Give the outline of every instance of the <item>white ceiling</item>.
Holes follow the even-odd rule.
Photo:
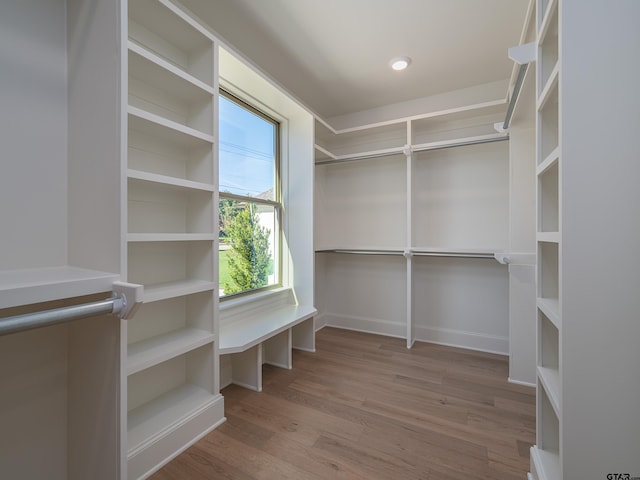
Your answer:
[[[509,78],[514,64],[507,58],[507,48],[518,44],[530,0],[183,0],[184,4],[205,20],[222,38],[241,52],[319,115],[328,118]],[[388,67],[390,58],[404,54],[412,58],[412,64],[405,72],[395,72]]]

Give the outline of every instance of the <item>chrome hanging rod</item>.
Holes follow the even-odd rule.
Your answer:
[[[520,64],[518,74],[516,81],[506,114],[502,129],[507,131],[509,128],[511,119],[519,96],[529,64]]]
[[[359,250],[337,249],[330,249],[328,250],[318,250],[317,253],[329,253],[346,254],[369,255],[388,255],[403,256],[405,251],[397,250]]]
[[[522,88],[529,64],[536,60],[537,50],[536,42],[531,42],[526,44],[522,44],[511,48],[508,51],[509,58],[519,65],[518,73],[511,96],[506,114],[505,119],[502,125],[498,124],[495,125],[496,130],[503,132],[508,130]]]
[[[424,144],[411,146],[409,151],[413,153],[434,150],[438,150],[487,143],[505,141],[509,140],[509,135],[494,135],[481,136],[467,140],[463,139],[450,140],[450,142],[440,142],[432,144]],[[314,165],[327,165],[344,163],[398,155],[407,155],[407,146],[383,152],[373,152],[369,154],[356,155],[352,156],[338,157],[334,159],[316,161]]]
[[[406,256],[404,257],[415,256],[443,257],[454,258],[472,258],[495,259],[495,254],[487,252],[457,252],[453,251],[449,252],[433,252],[406,250],[385,250],[351,249],[328,249],[324,250],[319,250],[315,253],[357,254],[355,255],[385,255]]]
[[[403,154],[403,147],[398,147],[400,148],[382,152],[378,152],[367,154],[348,156],[342,158],[338,157],[334,159],[316,161],[315,164],[318,165],[326,165],[356,161],[360,161],[364,160],[401,155]]]
[[[109,314],[116,315],[122,319],[131,319],[142,302],[144,291],[144,286],[122,282],[114,282],[113,287],[113,296],[105,300],[36,312],[8,317],[0,318],[0,336],[19,332],[97,316]]]
[[[448,252],[411,252],[411,256],[423,256],[436,257],[459,258],[474,258],[491,259],[495,259],[494,253],[470,253]]]
[[[413,153],[425,151],[430,151],[465,146],[476,145],[480,144],[506,141],[510,140],[508,135],[502,135],[500,136],[482,136],[469,140],[461,140],[440,145],[417,145],[411,148]]]
[[[0,336],[9,334],[72,321],[105,314],[119,314],[123,309],[125,305],[124,296],[117,296],[101,301],[83,304],[15,316],[0,319]]]

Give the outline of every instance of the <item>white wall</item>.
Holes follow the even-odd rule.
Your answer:
[[[344,254],[320,253],[316,255],[324,261],[324,277],[318,281],[323,283],[323,300],[321,305],[323,309],[322,321],[328,325],[400,337],[404,337],[406,332],[406,262],[403,256],[354,255]]]
[[[68,94],[69,109],[68,128],[69,141],[68,146],[68,263],[75,266],[116,273],[121,271],[121,249],[124,244],[123,234],[126,230],[126,205],[122,206],[124,166],[120,164],[126,158],[120,148],[127,144],[120,129],[125,126],[121,118],[121,87],[122,61],[126,61],[126,56],[120,53],[120,2],[101,0],[68,0],[68,61],[69,71]]]
[[[487,259],[414,257],[414,318],[416,339],[426,341],[503,354],[508,353],[508,281],[506,267],[491,259]]]
[[[2,248],[0,252],[0,270],[54,266],[67,264],[67,70],[65,0],[7,0],[0,3],[0,113],[0,223],[2,227]]]
[[[502,250],[508,246],[508,210],[509,206],[508,173],[508,142],[498,142],[417,153],[414,160],[412,245],[416,247],[463,248]]]
[[[560,52],[562,67],[559,83],[561,108],[561,310],[562,446],[565,479],[606,478],[607,473],[627,472],[632,476],[640,475],[639,439],[640,435],[640,349],[638,343],[640,336],[640,257],[637,252],[640,241],[640,187],[640,141],[638,115],[640,108],[640,57],[637,52],[640,36],[637,20],[640,16],[640,3],[635,0],[618,0],[614,2],[584,2],[580,0],[563,0],[560,4]]]
[[[47,478],[53,480],[63,480],[68,478],[67,449],[67,375],[67,327],[63,325],[0,337],[0,383],[2,387],[0,398],[0,470],[5,478]]]
[[[316,248],[349,247],[363,248],[367,246],[378,247],[386,246],[401,249],[406,245],[406,215],[402,215],[406,208],[406,161],[403,155],[339,164],[316,166],[315,198],[316,230]]]

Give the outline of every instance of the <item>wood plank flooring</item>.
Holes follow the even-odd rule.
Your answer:
[[[224,389],[227,422],[180,455],[151,477],[155,480],[254,479],[343,479],[444,480],[477,479],[504,480],[525,479],[529,466],[529,447],[535,442],[535,392],[533,388],[509,384],[507,357],[418,342],[408,351],[404,340],[325,327],[317,333],[317,353],[294,352],[293,371],[264,365],[264,392],[258,393],[234,386]]]

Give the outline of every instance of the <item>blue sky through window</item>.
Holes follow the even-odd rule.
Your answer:
[[[219,179],[220,191],[255,197],[274,199],[275,159],[275,125],[259,116],[224,97],[220,96],[219,107],[220,111],[219,142]],[[264,197],[264,193],[270,191],[270,195]]]

